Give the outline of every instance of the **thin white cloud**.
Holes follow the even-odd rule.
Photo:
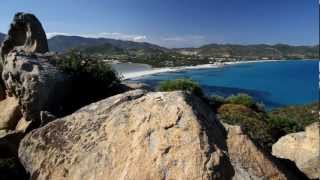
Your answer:
[[[163,37],[156,40],[157,44],[171,48],[190,47],[197,47],[205,44],[208,43],[208,38],[202,35],[198,35],[190,34],[190,35],[172,36]]]
[[[147,39],[146,36],[137,36],[132,39],[135,41],[145,41]]]
[[[48,32],[50,33],[46,33],[47,38],[50,38],[55,36],[60,35],[70,36],[72,34],[67,33],[57,32]]]
[[[200,35],[185,35],[187,36],[183,36],[167,37],[162,39],[165,41],[169,41],[184,42],[193,42],[204,41],[206,38],[204,36]]]
[[[56,32],[52,32],[50,33],[46,33],[47,37],[49,38],[53,37],[57,35],[74,36],[78,36],[90,38],[109,38],[113,39],[126,40],[139,42],[143,42],[147,40],[147,38],[145,35],[133,34],[128,34],[116,32],[108,32],[92,33],[76,34],[66,33]]]

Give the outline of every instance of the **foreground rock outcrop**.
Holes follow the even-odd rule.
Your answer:
[[[59,104],[61,104],[64,96],[64,92],[66,87],[67,78],[53,65],[52,65],[48,59],[38,56],[30,56],[22,52],[10,52],[6,57],[4,62],[4,68],[2,73],[2,77],[7,89],[8,93],[18,99],[21,111],[24,117],[28,121],[40,122],[40,111],[59,112]]]
[[[19,108],[18,101],[13,97],[9,97],[2,101],[0,101],[0,130],[15,129],[16,126],[21,117],[21,114]]]
[[[256,179],[254,180],[263,179],[268,179],[268,180],[272,179],[276,180],[283,179],[296,179],[293,174],[285,174],[278,168],[273,159],[256,146],[246,134],[242,130],[240,126],[235,126],[224,124],[226,128],[227,132],[227,140],[228,151],[229,157],[234,168],[236,173],[233,179],[236,180],[243,180]]]
[[[272,150],[272,154],[277,157],[290,160],[294,162],[301,171],[305,174],[311,179],[316,179],[320,178],[320,129],[319,127],[320,123],[316,122],[306,127],[305,131],[296,133],[289,134],[280,138],[277,143],[273,145]]]
[[[12,22],[7,36],[1,47],[2,80],[6,90],[7,94],[16,98],[19,104],[20,110],[25,120],[35,122],[35,127],[42,123],[41,122],[40,111],[59,112],[59,104],[64,97],[63,96],[67,77],[62,73],[50,62],[50,58],[46,55],[44,53],[48,52],[47,38],[41,24],[34,15],[26,13],[17,13]]]
[[[136,90],[111,97],[83,108],[71,115],[54,121],[41,128],[32,131],[21,141],[19,151],[19,158],[26,169],[34,179],[93,179],[97,180],[102,179],[230,179],[286,179],[286,177],[268,158],[263,155],[245,135],[236,133],[233,127],[229,127],[227,133],[223,126],[215,119],[215,115],[201,99],[181,92],[164,92],[147,93],[142,90]]]
[[[146,94],[141,90],[135,90],[106,99],[83,108],[70,116],[55,121],[42,128],[33,131],[25,137],[20,146],[19,156],[23,164],[35,179],[115,179],[229,179],[234,173],[225,151],[226,146],[223,140],[224,133],[212,114],[206,108],[200,100],[193,97],[187,97],[182,93],[152,93]],[[191,107],[188,102],[197,104]],[[187,103],[186,98],[190,98]]]
[[[14,17],[9,29],[8,34],[5,39],[2,46],[0,56],[1,54],[2,61],[4,61],[6,55],[11,51],[15,50],[19,51],[23,51],[28,54],[39,53],[44,53],[48,52],[48,45],[46,35],[40,22],[34,15],[27,13],[17,13]]]

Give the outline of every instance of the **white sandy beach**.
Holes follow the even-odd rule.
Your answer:
[[[206,64],[194,66],[186,66],[174,67],[154,68],[144,70],[125,72],[119,72],[121,75],[123,80],[133,79],[145,76],[150,75],[168,72],[174,72],[186,70],[195,69],[199,69],[218,68],[223,67],[227,65],[232,65],[249,63],[268,62],[281,61],[285,61],[283,60],[256,60],[252,61],[246,61],[226,62],[222,63]]]

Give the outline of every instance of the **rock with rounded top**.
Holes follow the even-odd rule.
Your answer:
[[[112,179],[130,179],[135,180],[156,179],[229,179],[235,174],[228,158],[224,138],[224,128],[215,118],[214,114],[205,103],[196,97],[180,92],[164,92],[148,93],[142,90],[133,90],[92,104],[81,109],[69,116],[54,121],[41,128],[34,130],[25,137],[20,144],[19,151],[19,157],[22,163],[33,179],[68,179],[72,180],[83,179],[93,179],[97,180]]]
[[[59,111],[59,103],[61,99],[63,99],[63,87],[66,78],[64,74],[59,71],[51,61],[47,54],[42,54],[48,52],[48,47],[46,35],[40,22],[34,15],[27,13],[17,13],[14,17],[6,38],[1,47],[2,71],[2,82],[0,84],[4,84],[7,94],[14,97],[18,100],[19,106],[25,120],[36,122],[36,126],[40,124],[40,111]]]
[[[272,154],[277,157],[290,160],[294,162],[301,171],[311,179],[316,179],[320,178],[320,129],[319,127],[320,123],[316,122],[306,127],[304,132],[292,133],[284,136],[279,139],[272,147]]]
[[[7,35],[2,45],[1,50],[1,55],[2,61],[5,61],[5,56],[10,52],[14,50],[19,51],[23,51],[28,54],[39,53],[45,53],[49,51],[48,46],[46,35],[44,30],[40,22],[33,14],[27,13],[20,13],[16,13],[11,24]]]

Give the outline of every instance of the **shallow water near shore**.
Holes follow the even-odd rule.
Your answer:
[[[214,95],[214,94],[226,97],[232,94],[241,93],[246,93],[254,97],[256,101],[261,102],[265,105],[267,109],[272,109],[278,107],[292,105],[299,105],[311,103],[319,101],[318,87],[319,83],[319,69],[318,60],[305,60],[301,61],[281,61],[265,62],[230,65],[218,68],[198,69],[187,70],[175,72],[171,72],[161,73],[142,77],[129,81],[136,81],[146,83],[153,87],[156,87],[160,81],[181,78],[189,78],[198,82],[208,96]]]

